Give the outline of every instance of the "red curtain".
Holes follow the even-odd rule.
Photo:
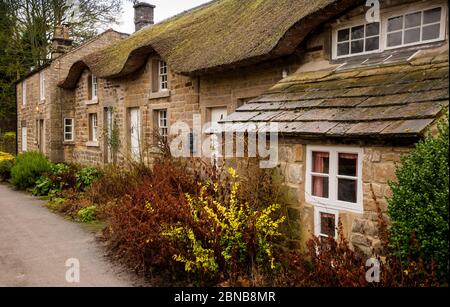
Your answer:
[[[325,169],[325,159],[329,159],[329,153],[325,152],[313,152],[313,172],[318,173],[328,173],[329,169]],[[325,196],[324,186],[324,182],[325,178],[316,176],[312,176],[313,186],[313,190],[312,192],[314,196],[323,197]]]

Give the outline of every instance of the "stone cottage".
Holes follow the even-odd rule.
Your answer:
[[[386,210],[385,197],[391,195],[387,183],[394,178],[395,163],[429,132],[433,132],[437,121],[448,111],[448,6],[446,1],[388,0],[373,1],[327,0],[308,1],[304,0],[216,0],[153,25],[154,6],[144,3],[135,4],[136,33],[126,38],[117,35],[118,41],[105,48],[82,56],[58,74],[51,90],[62,94],[48,103],[56,106],[47,115],[51,128],[46,131],[50,148],[46,153],[54,161],[74,161],[87,164],[101,164],[151,156],[159,141],[154,138],[154,131],[163,139],[171,138],[172,127],[183,121],[191,130],[187,140],[191,154],[196,154],[211,131],[196,128],[197,123],[213,123],[225,128],[224,132],[249,131],[262,122],[276,124],[278,136],[277,165],[283,174],[293,200],[289,207],[289,220],[302,226],[293,239],[294,246],[312,235],[337,237],[337,221],[342,220],[345,234],[354,246],[368,253],[379,244],[375,227],[376,213],[375,199]],[[36,77],[36,73],[17,84],[19,119],[19,130],[31,115],[21,109],[23,84]],[[40,144],[40,134],[24,134],[19,132],[19,149],[30,150],[36,142]],[[25,139],[30,146],[21,146]]]
[[[57,86],[60,79],[66,76],[71,66],[83,57],[91,53],[128,36],[113,30],[108,30],[92,39],[77,47],[72,47],[72,41],[70,37],[70,29],[66,24],[56,28],[52,43],[51,60],[46,64],[31,71],[16,83],[18,138],[18,152],[35,150],[43,152],[53,161],[61,161],[65,160],[63,143],[72,132],[66,129],[66,134],[60,133],[67,122],[62,115],[75,98],[73,93]]]

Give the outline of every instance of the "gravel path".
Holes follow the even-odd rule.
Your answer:
[[[112,265],[104,255],[101,247],[95,242],[94,234],[85,229],[81,225],[67,221],[62,217],[50,212],[44,206],[44,202],[25,193],[16,191],[5,185],[0,184],[0,286],[108,286],[123,287],[143,285],[136,277],[122,268]],[[70,283],[66,281],[66,260],[73,257],[80,261],[80,283]]]

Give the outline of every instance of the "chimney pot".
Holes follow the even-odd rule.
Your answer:
[[[154,10],[155,6],[151,4],[144,2],[139,2],[133,6],[134,8],[134,14],[135,32],[136,32],[145,27],[154,24]]]
[[[54,33],[52,41],[52,52],[51,56],[53,60],[54,59],[62,55],[68,51],[69,51],[72,46],[73,41],[70,37],[70,32],[69,25],[67,24],[61,24],[63,25],[59,25],[55,26]]]

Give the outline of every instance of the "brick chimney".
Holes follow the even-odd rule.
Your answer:
[[[52,51],[51,55],[52,59],[56,59],[58,57],[62,55],[71,49],[73,41],[70,37],[70,30],[68,25],[67,24],[63,24],[55,27],[52,42]]]
[[[136,32],[145,27],[154,24],[154,10],[155,6],[151,4],[144,2],[139,2],[133,6],[134,8],[134,14],[135,32]]]

